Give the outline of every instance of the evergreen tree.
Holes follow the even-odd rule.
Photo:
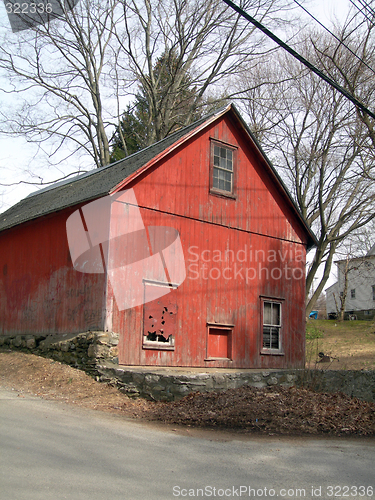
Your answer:
[[[126,111],[123,112],[120,123],[120,126],[118,126],[112,139],[112,149],[110,159],[111,163],[122,159],[140,150],[144,147],[145,132],[144,119],[144,115],[142,111],[142,105],[140,96],[138,96],[135,105],[128,105]]]
[[[139,91],[136,95],[135,102],[127,107],[122,116],[119,124],[112,139],[111,163],[136,152],[160,140],[188,124],[186,118],[188,111],[196,99],[196,90],[191,84],[191,78],[188,72],[184,72],[181,78],[181,67],[182,63],[174,50],[166,50],[162,56],[158,58],[150,75],[140,81]],[[190,122],[197,120],[202,115],[203,105],[203,100],[200,106],[191,117]]]

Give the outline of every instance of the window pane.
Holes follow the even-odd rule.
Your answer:
[[[272,306],[272,324],[275,325],[280,325],[280,304],[273,303]]]
[[[266,348],[270,348],[270,327],[264,326],[263,331],[263,347]]]
[[[232,150],[215,144],[213,146],[213,174],[212,187],[216,188],[229,193],[233,193],[233,172],[234,164],[233,166],[234,155]]]
[[[279,328],[271,327],[271,348],[274,349],[279,349]]]
[[[280,337],[281,315],[281,304],[272,302],[263,302],[263,347],[270,349],[280,349]]]
[[[214,167],[213,172],[213,187],[226,191],[230,193],[232,192],[232,175],[231,173]]]
[[[265,302],[264,305],[264,311],[263,324],[271,324],[271,303]]]
[[[219,170],[215,168],[213,170],[213,187],[219,188]]]

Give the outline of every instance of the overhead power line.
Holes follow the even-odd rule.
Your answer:
[[[350,1],[355,8],[373,25],[373,23],[369,16],[368,15],[365,8],[361,2],[361,4],[363,8],[362,9],[355,4],[353,0],[350,0]]]
[[[375,71],[360,57],[348,46],[328,28],[322,23],[311,13],[302,5],[296,0],[293,1],[301,8],[314,20],[333,37],[342,45],[354,56],[371,71],[375,74]]]
[[[239,7],[230,0],[223,0],[226,4],[259,29],[280,46],[298,60],[315,74],[325,81],[343,95],[365,113],[375,119],[375,114],[359,101],[351,94],[338,84],[331,78],[325,74],[288,45],[260,23]]]
[[[373,16],[375,16],[375,12],[373,8],[364,0],[358,0],[361,5]]]

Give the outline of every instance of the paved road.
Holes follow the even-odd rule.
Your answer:
[[[282,439],[274,437],[258,438],[241,438],[215,432],[196,433],[192,431],[176,432],[160,427],[135,423],[118,416],[69,407],[61,403],[29,397],[18,397],[16,393],[0,389],[0,500],[60,500],[167,500],[177,498],[318,498],[322,499],[339,498],[375,499],[375,469],[375,440],[363,439]],[[345,486],[366,487],[347,490]]]

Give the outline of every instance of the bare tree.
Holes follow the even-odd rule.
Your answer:
[[[371,121],[361,115],[345,98],[285,54],[280,54],[277,63],[276,75],[283,75],[276,84],[268,83],[270,79],[262,78],[262,69],[253,83],[253,90],[243,102],[249,113],[256,132],[293,193],[302,214],[317,234],[318,242],[313,261],[307,273],[307,293],[311,288],[319,269],[323,265],[323,275],[307,303],[307,313],[310,313],[323,289],[331,271],[334,255],[338,247],[346,237],[372,220],[374,213],[375,192],[374,187],[375,161],[371,132]],[[309,55],[309,60],[318,64],[325,54],[337,51],[332,45],[332,40],[327,41],[322,34],[312,34],[301,49]],[[356,85],[360,86],[362,80],[366,82],[366,87],[375,93],[375,83],[367,78],[358,69]],[[330,66],[331,74],[338,72],[332,60]],[[329,59],[325,59],[325,69],[328,70]],[[345,57],[345,64],[349,65],[350,57]],[[251,97],[258,95],[257,104]],[[260,88],[263,98],[259,100]],[[272,71],[268,67],[266,76]]]
[[[133,0],[124,3],[125,33],[121,46],[128,59],[134,80],[140,82],[147,97],[149,113],[149,121],[153,132],[149,135],[150,142],[161,139],[172,129],[176,120],[185,125],[191,121],[197,109],[204,105],[203,97],[208,90],[220,87],[219,98],[221,100],[231,94],[231,84],[235,76],[242,74],[255,64],[255,59],[269,49],[264,37],[222,2],[218,0],[209,0],[205,2],[181,0]],[[243,8],[251,8],[253,13],[261,19],[265,18],[272,19],[286,3],[279,0],[243,0]],[[180,117],[176,111],[176,104],[185,92],[188,96],[186,106],[179,105]],[[167,70],[170,74],[165,86],[160,86],[160,80]],[[189,91],[194,86],[195,95],[193,100]],[[163,67],[157,65],[158,60]]]
[[[318,39],[311,38],[317,64],[334,80],[369,109],[373,110],[373,104],[375,96],[375,87],[373,83],[375,75],[375,25],[370,18],[359,19],[351,12],[342,27],[336,28],[336,38],[337,42],[333,47],[331,41],[325,37]],[[359,119],[365,126],[370,140],[368,147],[375,147],[375,135],[374,120],[363,111],[358,108],[353,108]]]
[[[65,14],[64,19],[52,21],[16,34],[6,31],[0,44],[0,70],[7,78],[1,89],[0,133],[22,136],[29,141],[38,143],[41,148],[54,143],[49,160],[61,161],[60,154],[65,151],[67,156],[77,153],[90,156],[98,168],[110,162],[109,139],[118,125],[125,106],[137,92],[139,81],[147,91],[151,120],[154,126],[149,142],[160,139],[171,131],[176,115],[171,113],[186,85],[186,74],[192,76],[189,85],[195,89],[196,99],[189,103],[188,111],[185,106],[180,118],[184,125],[194,117],[195,108],[205,93],[220,86],[220,98],[230,86],[231,77],[244,71],[244,63],[268,50],[262,36],[255,33],[234,13],[219,0],[205,2],[181,0],[82,0],[75,8]],[[250,7],[259,18],[279,18],[278,11],[288,0],[244,0],[244,7]],[[162,54],[164,63],[168,63],[169,55],[175,54],[177,63],[165,68],[173,71],[161,95],[158,77],[166,72],[155,70],[155,64]]]
[[[314,306],[315,309],[318,310],[319,315],[321,319],[327,318],[326,317],[326,297],[324,293],[322,293],[318,298]]]
[[[340,266],[339,271],[342,275],[343,279],[343,287],[339,294],[339,298],[335,298],[336,307],[338,308],[338,317],[340,321],[344,320],[345,307],[348,290],[348,284],[349,272],[353,269],[353,265],[352,265],[348,254],[343,262],[344,266]],[[338,302],[340,307],[337,307]]]
[[[115,49],[113,31],[115,25],[124,19],[118,0],[81,0],[78,6],[66,13],[64,20],[55,20],[30,29],[19,34],[4,33],[0,49],[0,67],[8,78],[8,84],[1,89],[8,96],[3,100],[1,114],[1,133],[23,136],[29,141],[41,144],[52,139],[55,145],[54,153],[66,148],[70,155],[79,149],[92,157],[97,167],[109,163],[109,148],[107,130],[113,116],[105,108],[104,101],[112,95],[112,83],[108,77],[111,67],[111,57]]]

